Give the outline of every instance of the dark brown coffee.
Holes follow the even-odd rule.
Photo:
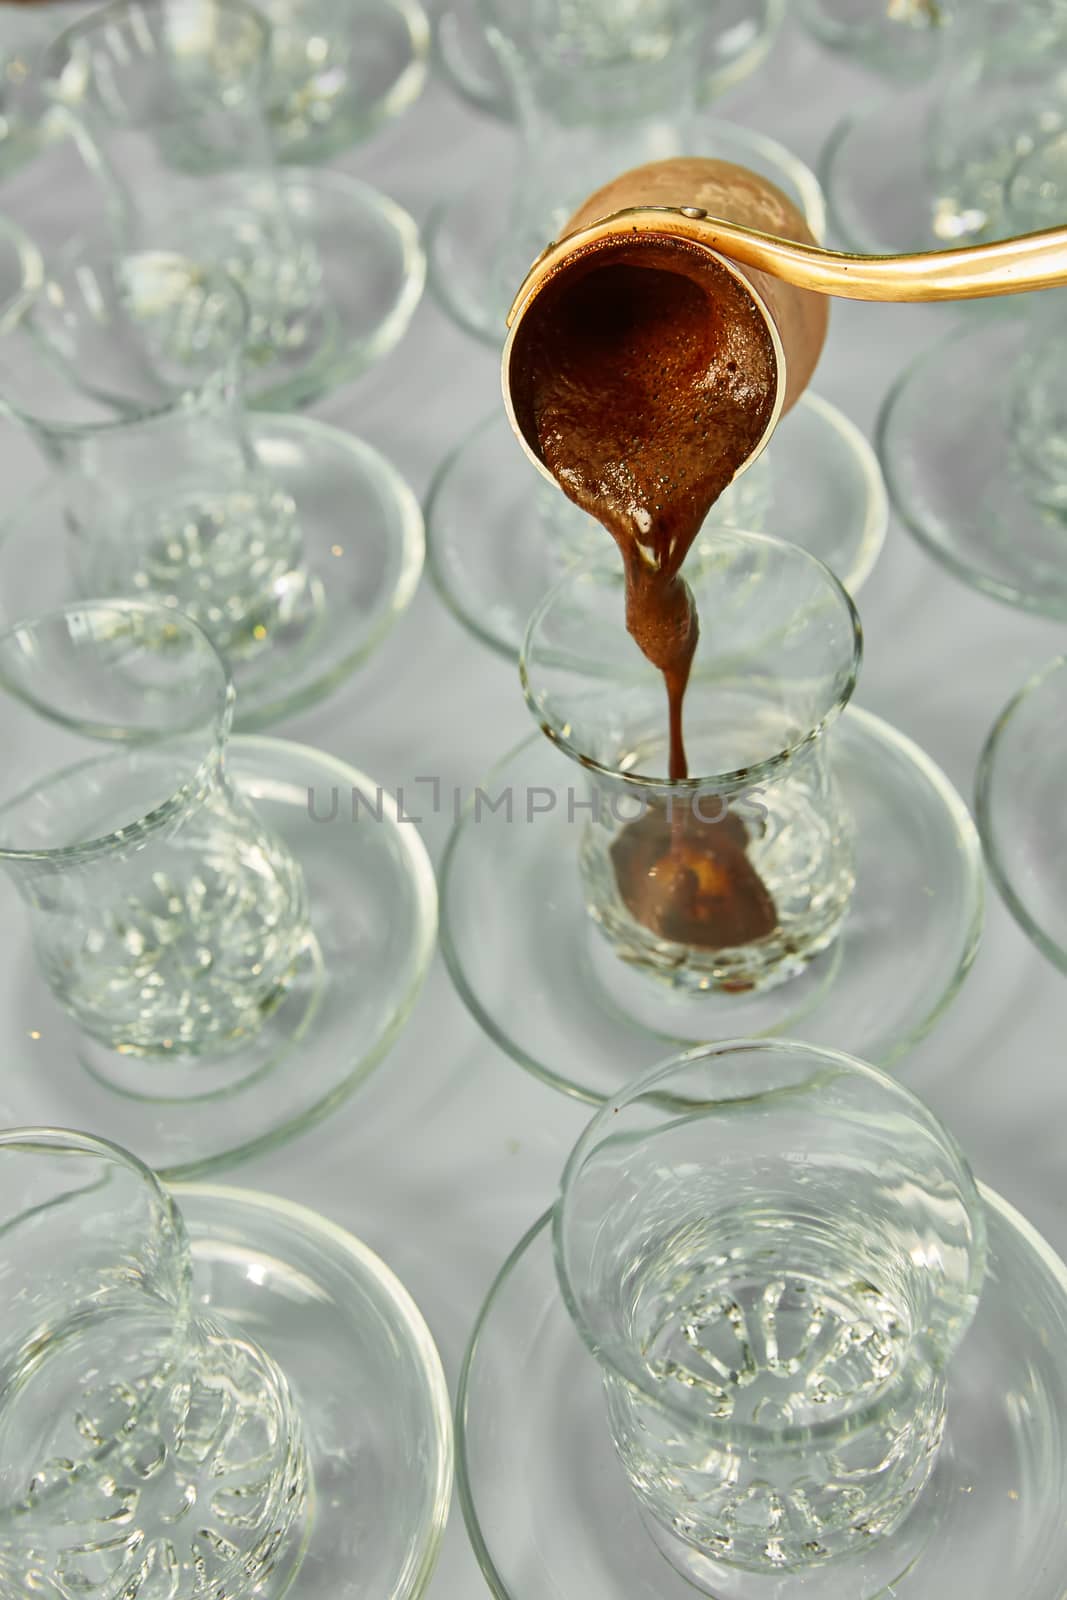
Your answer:
[[[512,352],[510,379],[516,418],[567,496],[603,523],[618,544],[626,573],[626,626],[643,653],[664,675],[669,713],[669,777],[676,781],[689,776],[683,734],[683,700],[700,631],[693,597],[679,570],[710,509],[763,437],[773,413],[777,382],[777,358],[765,321],[745,287],[708,252],[685,241],[649,235],[589,253],[585,266],[545,285],[523,320]],[[621,896],[635,917],[663,937],[713,949],[743,944],[772,932],[777,921],[772,901],[746,855],[747,831],[741,818],[705,823],[678,804],[674,822],[652,812],[623,831],[612,853]]]
[[[618,543],[627,576],[627,628],[650,661],[664,673],[670,713],[670,778],[687,777],[681,706],[698,635],[697,616],[680,568],[708,512],[762,437],[773,409],[777,371],[772,341],[745,288],[705,252],[677,241],[649,240],[612,252],[609,261],[592,254],[587,270],[548,285],[527,315],[512,357],[512,387],[517,412],[527,408],[542,458],[568,496],[602,522]]]

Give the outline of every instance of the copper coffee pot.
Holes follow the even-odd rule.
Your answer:
[[[674,158],[627,171],[587,199],[530,269],[509,311],[502,375],[506,407],[514,431],[538,469],[550,477],[541,460],[523,380],[522,331],[527,314],[543,289],[621,259],[637,245],[653,245],[661,267],[670,271],[672,253],[700,249],[748,290],[753,321],[764,325],[774,348],[778,369],[776,402],[766,429],[744,465],[757,458],[781,416],[799,398],[810,379],[826,336],[829,297],[891,302],[945,301],[1013,294],[1067,284],[1067,226],[966,248],[898,256],[855,256],[821,248],[797,208],[771,183],[746,169],[708,158]]]

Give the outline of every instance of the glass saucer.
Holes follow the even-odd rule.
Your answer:
[[[236,725],[240,729],[259,728],[305,707],[325,695],[372,654],[410,602],[422,571],[424,544],[422,514],[413,493],[394,468],[369,445],[338,429],[309,418],[251,416],[247,432],[259,463],[274,484],[294,501],[311,579],[305,605],[259,652],[229,663],[237,689]],[[0,525],[0,618],[12,620],[53,610],[75,599],[75,536],[68,526],[60,485],[52,478]]]
[[[285,203],[295,224],[315,250],[321,275],[315,303],[309,311],[303,340],[290,349],[248,352],[245,384],[249,406],[263,410],[284,411],[302,407],[354,378],[388,353],[402,337],[421,297],[425,281],[425,260],[415,222],[401,207],[372,187],[340,171],[288,167],[279,176]],[[210,218],[204,227],[204,250],[212,249]],[[186,253],[195,254],[197,241],[186,238]],[[173,242],[182,249],[181,229]]]
[[[531,214],[516,223],[513,193],[519,170],[514,148],[484,161],[476,180],[444,199],[429,215],[424,235],[428,257],[430,287],[444,310],[464,331],[492,345],[502,347],[506,334],[505,316],[530,264],[575,207],[564,203],[554,215]],[[742,165],[774,182],[801,211],[816,238],[824,237],[826,217],[821,189],[810,169],[779,142],[746,128],[704,115],[675,130],[659,129],[661,140],[672,141],[689,155],[711,157]],[[591,181],[580,183],[574,204],[603,177],[656,155],[671,154],[669,141],[652,150],[624,150],[608,165],[609,173],[591,171]]]
[[[266,91],[266,104],[279,159],[299,163],[323,161],[371,135],[378,127],[402,114],[420,94],[426,79],[430,34],[428,18],[416,0],[345,0],[329,7],[333,36],[321,39],[296,0],[265,0],[260,8],[272,25],[273,74]]]
[[[306,1551],[285,1596],[291,1600],[413,1600],[424,1593],[432,1575],[449,1509],[453,1469],[453,1442],[449,1398],[438,1352],[419,1310],[389,1269],[363,1243],[312,1211],[274,1197],[234,1188],[179,1184],[173,1192],[189,1234],[193,1266],[192,1302],[254,1338],[276,1361],[291,1385],[309,1451],[312,1493]]]
[[[833,1565],[811,1569],[808,1582],[756,1576],[717,1564],[707,1590],[719,1600],[930,1600],[934,1596],[963,1600],[1063,1600],[1067,1555],[1067,1373],[1061,1355],[1067,1335],[1067,1269],[1033,1228],[996,1194],[983,1186],[989,1241],[989,1269],[977,1315],[950,1368],[946,1436],[925,1498],[932,1497],[929,1535],[917,1557],[905,1523],[900,1536],[900,1565],[872,1555],[867,1572],[850,1565],[844,1590],[831,1583]],[[699,1593],[661,1557],[640,1515],[609,1435],[600,1372],[574,1327],[556,1284],[549,1213],[527,1234],[496,1279],[472,1337],[457,1396],[457,1481],[468,1532],[491,1593],[499,1600],[691,1600]]]
[[[586,913],[577,857],[586,814],[568,805],[588,800],[584,787],[576,791],[575,765],[538,732],[505,758],[473,796],[450,838],[440,870],[442,951],[457,989],[480,1025],[505,1053],[553,1087],[590,1103],[600,1103],[659,1057],[689,1045],[728,1038],[785,1034],[840,1049],[884,1066],[904,1053],[929,1029],[957,991],[975,956],[982,921],[984,877],[977,834],[966,807],[942,773],[918,747],[880,719],[850,706],[832,731],[834,771],[856,830],[856,889],[841,937],[799,976],[761,994],[687,993],[620,961]]]
[[[456,617],[483,642],[509,658],[517,657],[531,612],[571,562],[607,545],[606,532],[534,469],[514,437],[502,408],[481,422],[438,471],[426,503],[428,559],[435,585]],[[823,561],[855,596],[881,552],[888,524],[887,495],[874,451],[857,427],[834,406],[808,392],[778,426],[770,446],[718,501],[710,521],[759,531],[765,529],[804,547]],[[699,561],[700,545],[712,532],[699,538],[688,561]]]
[[[210,1058],[143,1061],[89,1041],[57,1006],[36,972],[21,919],[13,906],[4,924],[13,931],[3,976],[4,1072],[0,1092],[0,1123],[70,1126],[118,1141],[166,1177],[189,1177],[267,1150],[325,1117],[361,1083],[385,1055],[411,1010],[434,951],[437,897],[432,869],[417,829],[398,820],[397,803],[353,767],[308,747],[280,740],[238,737],[227,748],[230,779],[293,854],[304,873],[311,910],[312,940],[280,1003],[245,1049]],[[353,821],[354,791],[362,797]]]
[[[475,0],[439,0],[431,23],[434,65],[453,90],[475,110],[507,121],[513,116],[507,88],[478,18]],[[774,43],[786,10],[786,0],[764,0],[758,16],[753,16],[752,0],[730,0],[717,8],[715,33],[708,46],[706,67],[702,79],[702,101],[707,106],[735,84],[744,80],[761,65]]]
[[[990,373],[1008,379],[1022,357],[1026,335],[1025,318],[991,318],[978,315],[926,350],[901,376],[885,401],[878,429],[878,447],[892,500],[902,520],[928,553],[972,587],[1021,609],[1059,618],[1067,618],[1067,518],[1032,497],[1033,475],[1015,456],[1009,414],[1010,395],[1008,382],[990,383]]]
[[[989,868],[1004,900],[1026,934],[1053,963],[1067,973],[1067,813],[1063,804],[1067,786],[1067,656],[1060,656],[1036,673],[1011,700],[995,723],[980,758],[976,786],[976,814]]]

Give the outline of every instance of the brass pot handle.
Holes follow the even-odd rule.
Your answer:
[[[508,314],[509,327],[521,305],[561,260],[589,242],[634,231],[667,233],[703,244],[727,258],[805,290],[841,298],[882,302],[935,302],[1009,295],[1067,284],[1067,226],[992,242],[940,251],[884,256],[854,255],[792,241],[714,218],[698,207],[638,207],[620,211],[550,245],[531,269]]]

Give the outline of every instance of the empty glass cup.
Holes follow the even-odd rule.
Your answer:
[[[379,125],[403,112],[416,99],[425,82],[430,32],[427,17],[414,0],[304,0],[261,0],[260,8],[271,26],[271,69],[266,105],[279,157],[296,161],[324,159],[374,131]]]
[[[0,1586],[6,1594],[38,1594],[46,1600],[115,1600],[119,1596],[268,1600],[285,1592],[302,1553],[310,1484],[301,1427],[284,1374],[254,1342],[191,1303],[189,1248],[175,1204],[148,1169],[113,1145],[84,1135],[46,1129],[0,1131],[0,1211],[3,1217],[5,1308],[0,1343]]]
[[[786,1579],[807,1576],[821,1600],[870,1594],[874,1576],[898,1577],[923,1535],[922,1494],[935,1464],[945,1422],[945,1371],[975,1314],[985,1266],[984,1211],[966,1162],[951,1136],[910,1092],[880,1071],[845,1056],[803,1044],[734,1041],[682,1055],[635,1080],[594,1118],[568,1160],[554,1217],[556,1265],[564,1300],[581,1336],[602,1367],[611,1435],[654,1541],[683,1575],[714,1596],[788,1592]],[[745,1588],[746,1574],[768,1579],[767,1590]]]
[[[154,598],[195,618],[227,656],[238,659],[261,652],[282,628],[299,628],[303,612],[313,609],[310,576],[304,568],[296,506],[258,466],[246,433],[240,358],[248,319],[243,299],[229,277],[179,256],[148,252],[121,257],[87,258],[57,266],[0,321],[0,406],[26,427],[60,480],[71,539],[73,593]]]
[[[701,120],[697,112],[704,49],[717,24],[716,9],[696,0],[628,0],[605,5],[599,0],[548,0],[531,8],[526,0],[484,0],[483,19],[486,41],[499,65],[518,124],[517,146],[504,169],[482,169],[477,182],[444,201],[431,216],[427,233],[432,285],[445,310],[467,331],[496,345],[504,342],[506,312],[531,263],[584,199],[624,170],[678,154],[711,156],[746,166],[777,183],[807,213],[810,190],[819,191],[810,173],[778,146],[738,126]]]
[[[276,168],[265,106],[269,69],[269,29],[261,15],[243,0],[113,0],[62,33],[42,55],[35,86],[66,113],[82,154],[104,195],[113,248],[125,252],[169,248],[228,271],[239,283],[251,308],[244,352],[250,367],[249,390],[258,403],[276,407],[308,401],[375,358],[403,332],[421,289],[422,265],[410,219],[373,191],[340,174],[282,173]]]
[[[138,602],[89,601],[0,632],[0,724],[5,752],[5,779],[0,807],[0,863],[27,907],[36,961],[54,996],[90,1038],[107,1047],[93,1069],[150,1091],[153,1067],[174,1056],[223,1082],[224,1060],[254,1038],[283,998],[311,940],[302,872],[284,845],[265,827],[228,778],[225,750],[233,712],[233,686],[206,634],[182,614]]]
[[[683,989],[745,991],[767,988],[795,975],[833,942],[847,911],[854,881],[851,823],[834,782],[831,726],[853,692],[861,650],[858,622],[851,602],[837,580],[807,552],[770,536],[721,527],[704,540],[700,561],[687,574],[700,617],[705,617],[687,689],[683,722],[692,778],[669,781],[667,700],[662,678],[623,631],[625,581],[619,564],[601,556],[578,564],[541,603],[530,621],[520,666],[527,700],[543,731],[580,769],[589,798],[569,802],[586,815],[579,862],[587,910],[618,958]]]
[[[846,118],[831,137],[822,166],[836,226],[849,245],[864,252],[907,251],[994,240],[1015,233],[1009,214],[1008,186],[1017,163],[1054,134],[1067,128],[1067,9],[1061,0],[983,0],[959,9],[942,31],[937,74],[916,90],[904,90]],[[1067,216],[1062,210],[1046,226]]]

